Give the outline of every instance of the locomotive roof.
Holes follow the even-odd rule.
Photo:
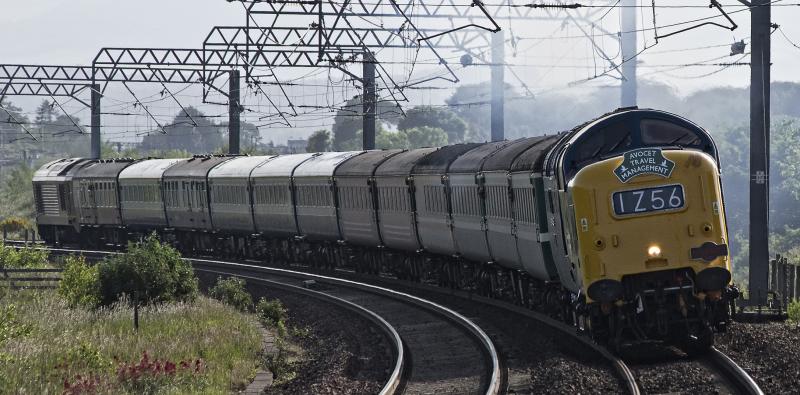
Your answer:
[[[419,160],[413,170],[413,174],[445,174],[453,161],[463,154],[481,145],[480,143],[466,143],[447,146],[442,147]]]
[[[297,166],[315,156],[320,154],[312,153],[304,153],[302,154],[294,154],[278,156],[270,160],[259,165],[253,170],[251,175],[253,178],[258,177],[291,177]]]
[[[519,171],[529,171],[540,172],[542,169],[543,162],[550,149],[564,134],[556,134],[549,136],[544,136],[540,142],[530,147],[516,158],[511,166],[510,171],[514,172]]]
[[[222,163],[213,168],[209,173],[209,178],[249,178],[252,171],[259,165],[268,161],[277,156],[274,155],[270,156],[250,156],[238,157]]]
[[[337,176],[372,176],[378,167],[388,159],[404,151],[404,150],[394,149],[396,150],[382,150],[370,151],[346,161],[337,168],[335,174]]]
[[[576,127],[564,141],[553,161],[548,160],[547,168],[548,172],[555,168],[556,160],[560,162],[565,180],[569,180],[581,169],[589,164],[639,148],[650,147],[661,149],[691,149],[703,151],[717,159],[718,154],[711,136],[699,126],[677,115],[663,111],[650,109],[640,109],[636,107],[618,109]]]
[[[349,159],[362,154],[365,151],[350,151],[346,152],[328,152],[318,155],[299,165],[295,171],[295,176],[333,176],[334,173],[337,167]]]
[[[457,158],[451,165],[449,169],[449,173],[473,173],[481,171],[485,162],[507,146],[513,143],[513,141],[497,141],[483,144],[465,153]]]
[[[96,178],[117,178],[122,170],[123,170],[135,162],[131,159],[124,160],[94,160],[87,163],[75,174],[75,178],[87,179]]]
[[[419,159],[437,150],[436,148],[422,148],[418,149],[414,149],[397,154],[388,159],[377,168],[375,172],[376,175],[391,176],[400,175],[407,176],[411,173]]]
[[[150,159],[137,162],[126,168],[119,175],[120,180],[127,179],[161,179],[166,169],[179,162],[186,160],[187,159]]]
[[[164,173],[163,178],[193,177],[200,177],[205,178],[210,170],[211,169],[219,164],[232,159],[234,157],[228,156],[196,156],[192,158],[175,164],[167,169]]]
[[[88,160],[81,158],[66,158],[49,162],[36,171],[33,178],[33,182],[46,181],[63,181],[73,169],[77,168],[81,164],[85,163]]]

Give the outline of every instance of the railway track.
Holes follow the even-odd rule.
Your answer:
[[[652,346],[645,346],[627,352],[633,354],[625,358],[635,375],[643,393],[703,393],[763,395],[763,392],[749,374],[722,352],[715,348],[700,356],[694,357],[686,355],[672,347]]]
[[[188,258],[198,272],[244,278],[246,280],[303,294],[344,307],[361,315],[378,325],[395,347],[395,364],[389,380],[383,387],[382,394],[420,394],[427,393],[482,394],[492,395],[500,393],[501,379],[499,356],[490,337],[469,319],[448,308],[425,299],[401,292],[364,283],[285,269],[269,268],[224,261]],[[70,254],[81,253],[89,259],[101,259],[115,252],[73,250],[69,249],[50,249],[52,254]]]
[[[338,269],[335,274],[346,278],[333,277],[302,271],[256,265],[251,262],[237,262],[192,258],[188,258],[199,271],[243,277],[251,281],[281,284],[336,299],[342,303],[348,303],[379,318],[390,317],[385,319],[388,325],[395,328],[402,341],[413,339],[414,343],[403,342],[404,353],[396,353],[405,358],[398,383],[387,382],[384,391],[394,386],[398,393],[422,393],[431,391],[431,369],[447,365],[452,377],[467,371],[470,379],[444,380],[435,392],[454,393],[502,393],[514,388],[509,382],[510,371],[498,355],[493,342],[498,334],[489,335],[471,320],[465,317],[469,312],[452,309],[431,301],[436,293],[443,298],[454,297],[490,308],[498,309],[513,316],[510,320],[525,319],[545,327],[574,350],[588,352],[605,361],[613,370],[624,389],[631,394],[661,392],[658,388],[650,386],[651,376],[659,376],[659,368],[655,368],[646,362],[625,360],[576,333],[575,329],[534,311],[511,304],[461,291],[440,288],[382,277],[366,276]],[[736,394],[763,394],[758,385],[741,367],[719,350],[713,349],[706,356],[696,359],[674,357],[657,363],[687,365],[689,370],[702,371],[706,380],[717,392]],[[454,345],[470,344],[481,344],[484,361],[491,360],[491,369],[486,362],[482,374],[476,371],[472,362],[464,364],[468,356],[475,357],[475,349],[465,354],[451,353]],[[55,254],[73,254],[79,252],[98,259],[114,253],[102,251],[83,251],[68,249],[50,249]],[[471,334],[472,340],[461,339],[448,342],[441,329],[449,327],[454,335],[454,329]],[[440,358],[420,357],[438,349],[440,355],[452,354],[454,363],[450,365]],[[407,310],[412,306],[429,309],[424,321]],[[298,286],[305,280],[312,280],[319,285],[312,290]],[[433,321],[435,314],[447,316],[450,322],[446,325]],[[359,282],[366,278],[382,286]],[[425,299],[410,294],[426,294]],[[419,327],[431,329],[427,334]]]

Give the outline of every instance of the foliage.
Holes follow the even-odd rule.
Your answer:
[[[307,146],[306,151],[310,153],[322,152],[326,152],[330,150],[331,146],[331,136],[329,131],[325,130],[317,130],[309,137]]]
[[[99,306],[101,298],[100,293],[100,285],[99,272],[97,266],[88,266],[83,256],[70,256],[65,261],[64,271],[59,285],[58,292],[67,302],[69,306],[73,308],[78,306],[90,308]]]
[[[355,141],[358,140],[358,150],[361,147],[360,138],[357,137],[357,132],[363,128],[363,109],[361,96],[357,96],[349,101],[339,109],[334,117],[334,124],[332,127],[332,147],[334,151],[344,151],[352,149]],[[400,112],[397,108],[397,104],[390,100],[378,100],[376,112],[377,114],[377,122],[379,125],[384,122],[391,124],[397,124]]]
[[[4,345],[7,341],[29,335],[32,329],[31,326],[21,322],[17,319],[17,306],[13,304],[0,306],[0,347]]]
[[[19,232],[25,230],[30,230],[34,228],[33,224],[28,219],[13,216],[7,218],[0,222],[0,230],[9,233]]]
[[[198,283],[191,266],[188,262],[183,260],[178,251],[168,245],[160,243],[158,237],[154,234],[147,237],[142,243],[129,243],[127,252],[113,257],[101,262],[98,266],[100,284],[101,304],[108,306],[119,300],[120,296],[124,294],[131,298],[131,302],[143,304],[193,300],[197,296],[198,290]]]
[[[800,163],[800,152],[797,141],[800,141],[800,120],[792,118],[776,117],[771,126],[772,148],[770,170],[770,209],[773,214],[770,219],[770,253],[790,254],[795,248],[800,247],[800,213],[796,209],[800,204],[800,185],[797,181],[798,173],[797,163]],[[734,279],[741,285],[747,285],[749,261],[747,243],[749,216],[749,204],[747,199],[737,199],[736,196],[747,196],[749,189],[749,126],[741,125],[736,127],[712,129],[711,132],[717,142],[722,166],[723,186],[726,202],[726,214],[734,266]]]
[[[45,249],[23,248],[18,249],[0,244],[0,267],[11,268],[27,268],[31,269],[38,268],[46,268],[48,265],[49,252]]]
[[[0,185],[0,218],[16,217],[24,219],[29,223],[33,220],[35,213],[35,205],[33,195],[33,190],[31,184],[35,171],[33,168],[24,163],[12,168],[10,172],[7,174]]]
[[[800,300],[793,300],[789,305],[787,309],[789,320],[795,323],[796,323],[800,322]]]
[[[215,286],[211,288],[210,293],[211,297],[220,301],[225,304],[229,305],[243,312],[250,311],[253,304],[252,298],[245,288],[246,282],[242,279],[235,277],[225,278],[219,277]]]
[[[259,356],[262,340],[258,326],[253,318],[210,299],[200,297],[193,302],[144,306],[140,311],[141,325],[138,331],[132,331],[132,307],[122,303],[102,309],[68,308],[64,300],[54,292],[19,291],[0,301],[0,328],[12,321],[14,328],[30,328],[15,335],[14,340],[0,345],[0,393],[62,393],[66,394],[89,393],[151,394],[208,393],[234,393],[245,389],[261,361]],[[13,320],[1,313],[15,305]]]
[[[398,124],[398,129],[403,130],[418,129],[423,131],[433,129],[440,129],[446,133],[446,138],[443,144],[437,141],[437,145],[425,145],[431,143],[416,143],[411,140],[411,146],[438,146],[463,142],[466,134],[467,127],[467,123],[453,111],[448,108],[428,106],[418,106],[406,111],[406,116],[401,119]]]
[[[167,359],[158,359],[152,360],[146,351],[138,362],[122,362],[117,369],[116,379],[122,388],[132,393],[157,393],[158,389],[174,383],[188,383],[197,382],[201,383],[201,387],[205,386],[202,379],[206,369],[206,365],[202,359],[188,360],[181,360],[176,363]]]
[[[193,107],[188,107],[184,110],[181,110],[169,125],[164,127],[165,134],[160,131],[156,131],[144,137],[140,148],[145,151],[164,150],[185,150],[195,153],[212,153],[225,144],[223,136],[227,129],[226,125],[217,124],[200,111]]]
[[[256,313],[261,323],[265,326],[275,328],[278,332],[279,337],[286,337],[286,328],[287,310],[280,300],[268,300],[265,298],[261,298],[256,306]]]
[[[421,126],[401,131],[407,136],[408,144],[408,148],[437,147],[447,145],[449,137],[442,128]]]

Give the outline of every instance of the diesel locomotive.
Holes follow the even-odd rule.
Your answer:
[[[599,341],[619,345],[633,341],[665,341],[702,350],[713,343],[713,332],[725,329],[737,290],[732,286],[727,231],[717,149],[710,135],[701,127],[672,113],[628,107],[602,116],[566,132],[508,141],[405,150],[385,150],[266,156],[197,156],[185,159],[104,160],[62,159],[43,166],[33,178],[39,233],[48,244],[118,249],[153,232],[187,254],[256,259],[273,262],[304,262],[318,268],[341,268],[464,289],[534,307],[577,326]]]

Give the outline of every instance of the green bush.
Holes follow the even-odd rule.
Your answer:
[[[48,266],[49,260],[49,252],[43,249],[25,248],[18,249],[0,244],[0,267],[11,268],[44,268]]]
[[[789,320],[795,323],[796,323],[800,322],[800,300],[793,300],[789,305],[787,310],[788,314]]]
[[[219,277],[216,284],[210,291],[211,297],[231,306],[243,312],[250,311],[253,304],[252,298],[248,291],[245,289],[246,283],[244,280],[236,277],[226,278]]]
[[[96,307],[100,304],[100,282],[98,268],[95,266],[88,266],[83,256],[69,256],[64,263],[64,271],[58,289],[59,294],[66,300],[70,307],[87,307],[91,308]]]
[[[287,309],[285,308],[280,300],[269,300],[265,298],[261,298],[256,307],[256,312],[261,322],[267,325],[274,326],[279,323],[284,322],[287,318]]]
[[[127,295],[132,303],[146,304],[194,300],[198,293],[198,283],[190,264],[182,259],[181,255],[173,248],[165,244],[161,244],[156,235],[151,235],[142,242],[129,244],[127,253],[115,256],[102,262],[98,266],[100,285],[101,305],[110,305],[119,300],[122,295]]]

